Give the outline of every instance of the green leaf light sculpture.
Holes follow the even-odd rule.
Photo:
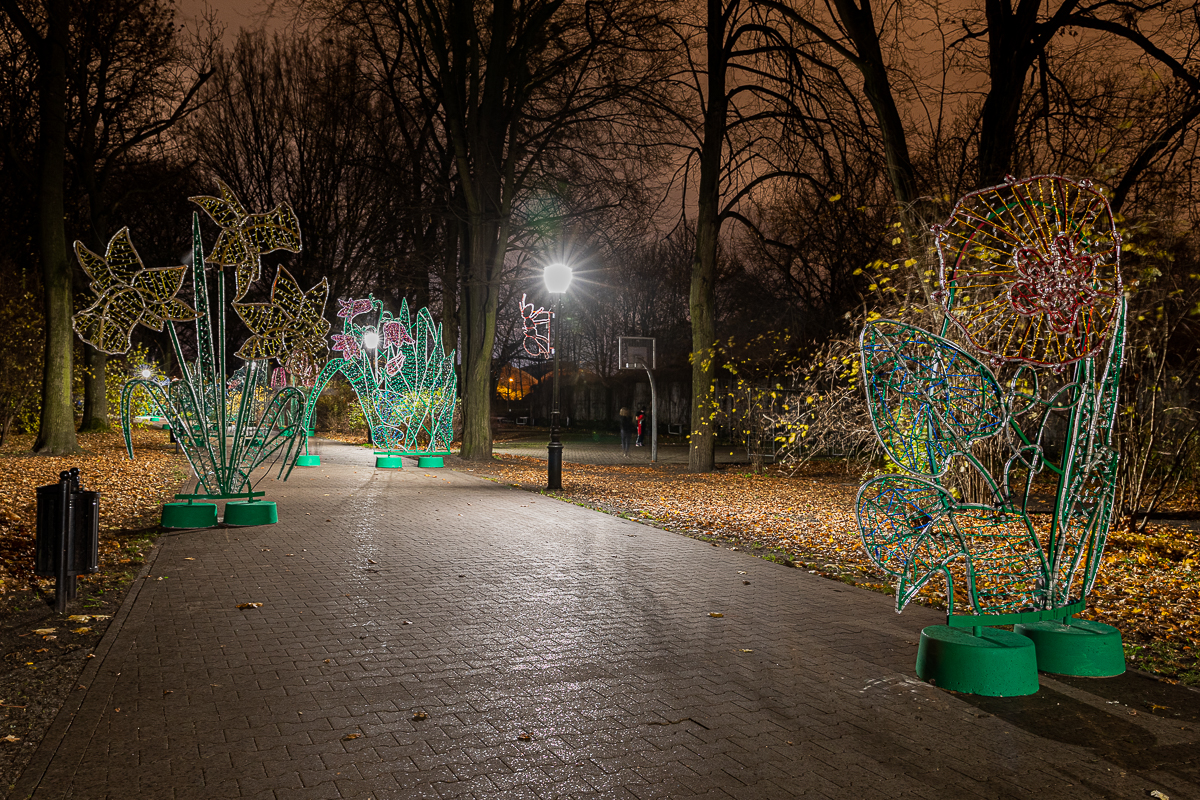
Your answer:
[[[285,269],[279,268],[268,303],[239,303],[259,275],[261,255],[274,250],[300,251],[300,232],[291,208],[283,203],[268,215],[247,214],[226,184],[218,182],[222,197],[192,197],[222,228],[214,257],[206,262],[197,214],[193,216],[193,262],[194,309],[175,297],[182,284],[187,266],[145,269],[124,228],[113,237],[103,257],[74,244],[80,263],[91,278],[97,302],[75,316],[74,327],[81,338],[104,352],[116,354],[128,351],[132,329],[139,323],[161,332],[165,322],[195,321],[196,359],[186,358],[174,325],[166,325],[183,375],[167,383],[139,378],[127,382],[122,393],[122,419],[128,454],[133,458],[130,399],[135,389],[143,389],[170,427],[197,478],[197,492],[176,497],[188,502],[164,505],[164,527],[205,527],[216,523],[216,506],[196,500],[227,500],[225,520],[233,525],[276,521],[275,504],[255,500],[265,493],[253,491],[252,473],[272,456],[279,462],[279,474],[286,479],[307,440],[306,415],[313,404],[311,388],[325,354],[324,338],[330,326],[322,317],[328,293],[326,280],[304,293]],[[230,376],[226,360],[226,267],[236,274],[232,306],[253,333],[236,354],[245,363]],[[208,267],[211,263],[216,301],[210,304]],[[272,372],[271,360],[281,365]]]
[[[959,691],[992,695],[1027,694],[1037,690],[1036,670],[1081,675],[1112,675],[1125,670],[1118,630],[1073,617],[1082,610],[1100,567],[1114,501],[1117,455],[1112,438],[1124,344],[1125,306],[1119,270],[1120,239],[1106,199],[1090,182],[1040,175],[969,194],[960,200],[946,225],[934,227],[940,263],[938,295],[946,318],[940,335],[896,321],[869,322],[859,339],[867,402],[878,439],[900,473],[874,477],[860,488],[856,509],[864,546],[875,565],[895,580],[898,612],[934,578],[946,580],[949,625],[925,628],[918,655],[917,674]],[[1049,520],[1030,515],[1039,475],[1051,476],[1057,484]],[[962,476],[972,475],[984,490],[964,499]],[[985,440],[999,459],[984,459],[976,443]],[[955,578],[967,594],[955,598]],[[1014,633],[993,627],[1013,623]]]
[[[317,393],[336,373],[343,373],[355,390],[372,435],[373,445],[385,452],[381,460],[392,466],[390,454],[399,453],[437,457],[448,454],[453,437],[453,421],[456,404],[455,350],[445,351],[442,341],[442,326],[435,323],[428,308],[419,309],[413,322],[405,300],[396,316],[384,310],[381,302],[371,296],[361,299],[341,300],[338,315],[343,321],[343,332],[332,336],[332,350],[341,355],[330,359],[316,381]]]

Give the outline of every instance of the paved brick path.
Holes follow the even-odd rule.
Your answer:
[[[914,680],[912,668],[919,629],[939,616],[919,607],[897,617],[888,598],[662,531],[448,470],[375,471],[365,449],[324,442],[318,448],[327,466],[297,472],[289,483],[265,483],[281,510],[278,526],[188,532],[165,537],[74,693],[12,795],[23,798],[515,798],[896,798],[1136,798],[1155,788],[1176,799],[1196,796],[1197,733],[1145,712],[1136,717],[1089,692],[1047,679],[1033,706],[969,701]],[[1006,710],[1020,707],[1064,720],[1045,738]],[[1129,742],[1129,750],[1096,747],[1095,731],[1103,741]]]

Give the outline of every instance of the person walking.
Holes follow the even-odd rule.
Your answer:
[[[629,452],[633,437],[634,425],[629,407],[622,407],[619,412],[619,424],[623,457],[629,458]]]
[[[636,418],[636,432],[637,430],[636,446],[644,446],[644,437],[646,425],[646,416],[644,408],[639,408]]]

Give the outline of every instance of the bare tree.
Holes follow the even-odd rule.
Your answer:
[[[49,455],[67,454],[78,450],[71,397],[74,334],[70,324],[73,311],[71,269],[67,254],[64,224],[64,193],[67,122],[67,54],[69,42],[69,5],[67,0],[44,0],[29,13],[14,0],[0,0],[0,6],[28,49],[37,70],[38,135],[36,155],[25,171],[33,176],[37,202],[37,243],[42,275],[45,310],[45,347],[40,426],[33,450]]]

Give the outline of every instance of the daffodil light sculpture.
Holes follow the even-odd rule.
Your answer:
[[[878,319],[864,327],[860,342],[867,400],[877,435],[896,472],[871,479],[859,489],[857,512],[863,543],[874,564],[895,580],[898,612],[935,578],[945,579],[949,624],[924,629],[918,654],[917,673],[945,688],[985,695],[1031,694],[1037,690],[1037,670],[1074,675],[1113,675],[1125,670],[1119,631],[1109,626],[1077,619],[1101,566],[1115,492],[1117,455],[1112,440],[1124,343],[1125,307],[1119,268],[1120,239],[1107,201],[1091,183],[1057,176],[1041,176],[971,193],[960,200],[946,225],[934,227],[940,264],[938,293],[945,317],[940,335],[895,321]],[[1037,488],[1054,494],[1047,514],[1031,514]],[[1016,625],[1013,633],[991,626]]]
[[[122,418],[128,453],[132,457],[130,398],[136,387],[144,390],[171,427],[197,478],[197,492],[176,497],[188,502],[164,505],[164,527],[201,527],[216,524],[216,506],[196,500],[227,500],[225,522],[232,524],[258,524],[277,521],[275,504],[255,500],[265,493],[253,491],[252,472],[274,456],[285,479],[304,447],[313,396],[309,391],[325,358],[329,323],[322,318],[329,288],[325,280],[305,293],[285,268],[277,271],[267,303],[241,302],[261,272],[260,255],[277,250],[300,252],[300,230],[293,210],[285,203],[266,214],[249,214],[226,184],[219,182],[220,197],[191,197],[222,229],[213,252],[206,261],[198,216],[194,214],[192,278],[195,309],[176,297],[188,267],[144,268],[125,228],[115,234],[102,257],[77,242],[74,247],[98,300],[75,317],[75,328],[81,338],[108,354],[127,352],[133,328],[139,323],[156,330],[168,329],[182,375],[166,384],[136,377],[125,385],[122,395]],[[232,307],[252,333],[235,355],[245,363],[230,374],[226,354],[226,271],[234,272]],[[186,358],[173,322],[195,321],[196,359]],[[210,284],[215,284],[215,302],[210,302]]]
[[[453,437],[453,420],[456,403],[455,351],[444,351],[441,324],[435,324],[428,308],[421,308],[412,322],[407,301],[403,301],[397,315],[383,309],[382,303],[371,296],[363,299],[341,300],[338,315],[343,321],[343,332],[332,336],[332,350],[341,355],[331,358],[316,381],[317,392],[340,371],[352,384],[378,450],[377,466],[400,468],[400,454],[418,456],[422,466],[441,466],[441,458],[448,454]]]

